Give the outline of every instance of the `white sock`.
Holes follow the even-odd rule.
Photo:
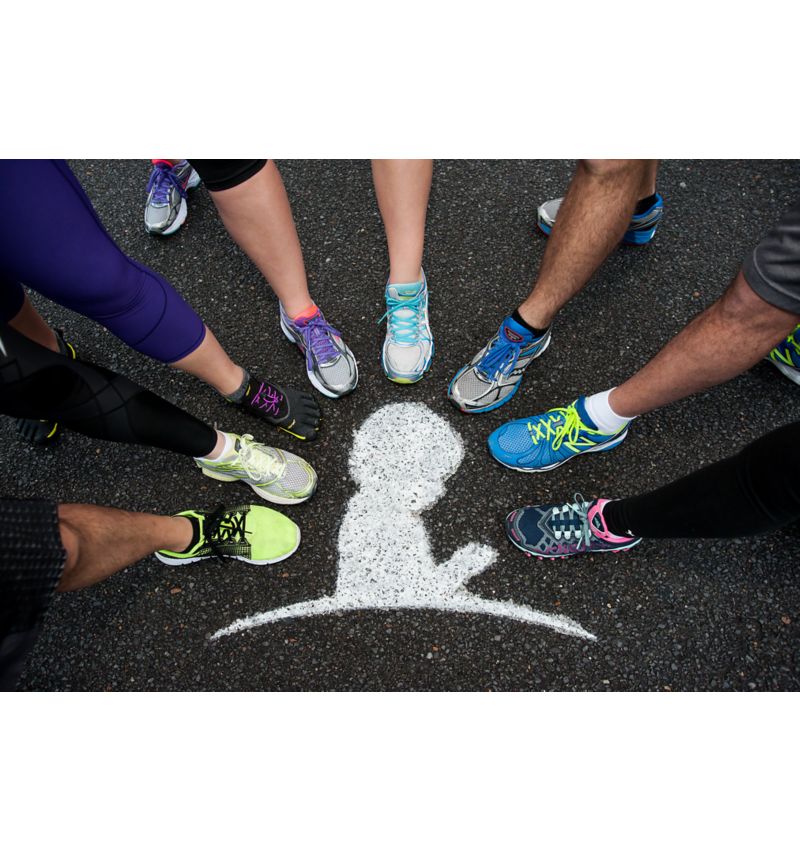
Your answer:
[[[222,432],[225,439],[225,442],[221,452],[217,457],[213,459],[207,456],[194,459],[213,463],[221,461],[234,447],[233,441],[228,433]]]
[[[596,425],[598,430],[606,434],[615,434],[637,417],[623,417],[616,414],[609,402],[609,397],[614,388],[595,394],[586,398],[585,403],[587,412]]]

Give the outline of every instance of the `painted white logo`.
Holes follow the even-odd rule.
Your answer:
[[[471,542],[460,548],[443,564],[435,564],[421,512],[435,504],[444,494],[444,482],[457,470],[464,456],[462,441],[450,425],[422,403],[398,403],[387,405],[368,417],[356,433],[350,459],[350,472],[359,489],[348,504],[339,535],[338,580],[333,595],[299,603],[240,619],[212,635],[213,639],[288,618],[304,617],[363,609],[433,609],[438,611],[480,614],[511,619],[548,628],[564,634],[594,640],[594,636],[568,617],[546,613],[513,602],[487,599],[472,593],[464,586],[469,579],[485,570],[496,560],[497,552],[489,546]]]

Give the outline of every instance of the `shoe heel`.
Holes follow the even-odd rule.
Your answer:
[[[624,235],[623,242],[628,245],[635,245],[637,246],[646,244],[653,239],[657,228],[655,227],[651,229],[643,231],[630,231]]]
[[[283,316],[281,314],[280,319],[280,326],[283,333],[286,338],[293,344],[297,345],[297,341],[285,325],[283,320]]]

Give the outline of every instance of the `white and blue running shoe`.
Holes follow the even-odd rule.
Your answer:
[[[510,400],[517,390],[528,365],[545,351],[550,344],[551,334],[549,329],[539,338],[508,315],[504,320],[496,334],[453,378],[448,389],[448,397],[463,413],[483,413],[496,409]]]
[[[428,294],[427,281],[423,270],[422,281],[398,284],[387,283],[385,292],[386,312],[380,321],[387,320],[387,330],[382,352],[383,371],[390,380],[402,384],[410,384],[419,381],[430,367],[434,348],[428,313]]]
[[[652,240],[662,219],[664,206],[662,196],[656,192],[656,200],[650,208],[640,214],[633,215],[628,229],[622,239],[622,243],[630,245],[640,245],[645,244]],[[548,236],[555,224],[557,213],[564,198],[558,198],[546,202],[538,208],[537,223],[540,230]]]
[[[554,409],[532,417],[511,421],[499,427],[488,438],[489,452],[500,464],[515,470],[525,472],[541,472],[551,470],[580,454],[607,451],[618,445],[627,436],[628,424],[612,435],[598,430],[586,411],[585,397],[581,397],[566,407]]]
[[[796,384],[800,385],[800,324],[790,335],[776,347],[770,351],[766,359],[779,369],[783,374]]]
[[[149,233],[165,236],[175,233],[185,221],[188,212],[187,199],[188,191],[200,185],[200,177],[186,159],[174,165],[165,160],[155,160],[147,187],[147,199],[144,215],[145,228]]]

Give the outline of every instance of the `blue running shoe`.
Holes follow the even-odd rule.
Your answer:
[[[529,418],[511,421],[499,427],[488,438],[489,451],[495,459],[503,465],[521,472],[539,472],[552,470],[576,456],[585,453],[606,451],[615,447],[626,437],[629,425],[612,435],[598,431],[585,409],[585,397],[580,397],[567,407],[554,409]]]
[[[483,413],[496,409],[510,400],[517,390],[528,365],[542,354],[550,344],[551,336],[550,328],[542,337],[536,337],[529,331],[508,315],[490,341],[453,378],[448,389],[448,397],[463,413]]]
[[[800,385],[800,324],[790,335],[770,352],[766,359],[779,369],[782,373],[796,384]]]
[[[622,243],[630,245],[641,245],[651,241],[654,236],[663,216],[663,198],[656,192],[656,201],[648,210],[632,217],[629,228],[623,236]],[[546,202],[538,208],[537,223],[540,230],[547,235],[550,234],[563,198],[558,198]]]
[[[535,556],[540,559],[563,558],[585,553],[625,551],[641,543],[641,538],[619,536],[610,532],[603,516],[603,510],[609,499],[600,499],[587,503],[580,494],[575,494],[574,501],[559,505],[549,504],[523,507],[512,512],[505,520],[506,533],[512,543],[530,557]]]
[[[186,159],[174,165],[165,160],[155,160],[147,187],[147,199],[144,216],[144,221],[147,232],[163,236],[171,235],[179,229],[187,217],[187,192],[200,185],[200,177]]]

